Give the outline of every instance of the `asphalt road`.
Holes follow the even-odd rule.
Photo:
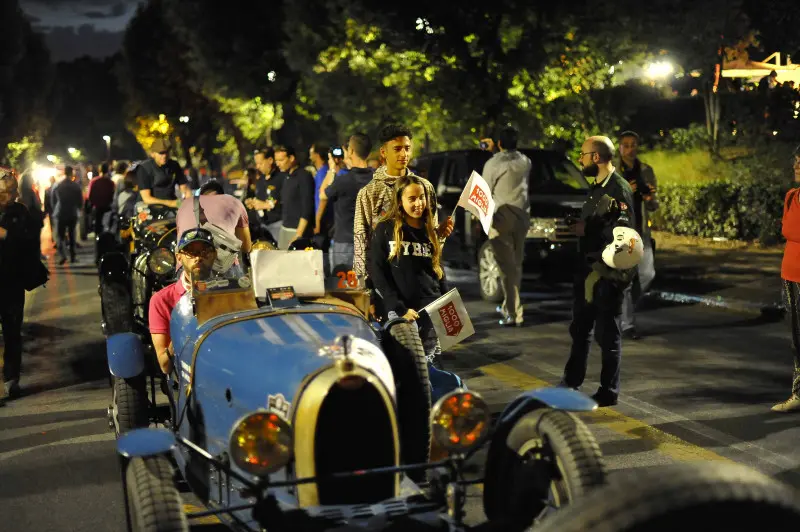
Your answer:
[[[800,488],[800,416],[771,414],[768,407],[787,397],[790,381],[790,348],[786,325],[742,314],[696,306],[659,305],[640,312],[640,327],[648,336],[639,342],[625,342],[620,405],[583,416],[597,437],[612,472],[682,461],[717,460],[741,462]],[[105,411],[109,398],[96,278],[87,242],[79,255],[80,264],[59,267],[50,259],[52,278],[48,285],[28,295],[26,311],[23,396],[0,410],[0,532],[77,530],[108,531],[124,530],[124,509],[112,434],[106,426]],[[455,279],[465,298],[477,332],[473,338],[444,356],[445,367],[458,373],[498,411],[520,391],[558,382],[570,343],[567,331],[570,313],[567,289],[544,290],[525,287],[526,325],[518,329],[499,329],[493,305],[477,299],[474,274],[461,271]],[[599,355],[591,358],[585,392],[594,393],[599,372]],[[480,519],[480,491],[471,491],[467,512],[471,520]]]

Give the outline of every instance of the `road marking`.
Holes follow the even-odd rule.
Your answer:
[[[218,517],[214,515],[210,515],[210,516],[194,518],[190,519],[190,525],[216,524],[220,524],[222,522]],[[187,503],[183,503],[183,509],[186,514],[205,511],[209,509],[203,507]]]
[[[81,444],[92,443],[106,441],[111,441],[115,440],[115,435],[111,432],[107,432],[105,433],[78,437],[50,443],[0,453],[0,462],[34,450],[64,445]]]
[[[692,444],[640,421],[622,414],[611,409],[603,408],[590,413],[581,414],[596,423],[616,433],[631,439],[637,439],[648,442],[659,452],[676,460],[684,462],[699,461],[714,461],[733,462],[733,461],[705,448]],[[497,363],[477,368],[482,372],[506,384],[522,390],[528,390],[543,387],[552,387],[552,384],[523,372],[503,363]]]

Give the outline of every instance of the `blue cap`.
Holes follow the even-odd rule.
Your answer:
[[[188,245],[194,242],[202,242],[214,247],[215,247],[213,236],[211,232],[206,229],[196,227],[184,231],[180,238],[176,248],[176,252],[179,252]]]

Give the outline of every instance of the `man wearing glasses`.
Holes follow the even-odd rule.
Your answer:
[[[177,162],[168,156],[172,145],[168,139],[159,138],[154,141],[150,149],[150,158],[137,167],[137,178],[141,200],[148,205],[162,205],[176,209],[180,203],[175,190],[177,184],[181,190],[181,199],[191,197],[191,190],[186,177]]]
[[[572,340],[570,355],[560,385],[577,389],[584,383],[592,333],[602,349],[602,366],[599,389],[592,397],[601,407],[617,405],[620,386],[621,338],[620,321],[624,290],[631,281],[635,270],[613,270],[602,261],[602,253],[606,246],[614,240],[613,231],[615,227],[635,227],[635,216],[632,210],[633,194],[631,187],[612,164],[615,149],[610,139],[602,136],[592,136],[583,143],[579,160],[583,173],[593,185],[582,210],[581,218],[570,227],[578,237],[581,262],[576,271],[574,284],[573,319],[569,329]]]
[[[182,272],[178,281],[162,289],[152,296],[149,305],[149,325],[153,346],[157,354],[160,367],[166,375],[172,370],[174,352],[170,336],[170,326],[171,314],[180,299],[186,292],[191,290],[193,282],[210,278],[213,265],[216,259],[216,250],[212,234],[208,230],[201,228],[191,228],[182,234],[176,248],[176,258],[182,266]]]

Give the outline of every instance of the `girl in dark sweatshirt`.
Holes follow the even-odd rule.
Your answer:
[[[417,321],[418,331],[430,363],[441,351],[435,330],[427,315],[420,316],[419,310],[447,292],[446,281],[441,262],[441,245],[436,233],[433,210],[436,206],[428,204],[423,181],[412,173],[397,179],[394,186],[392,208],[381,220],[374,230],[369,253],[369,275],[383,302],[387,314],[384,318],[393,319],[401,316],[410,322]]]

